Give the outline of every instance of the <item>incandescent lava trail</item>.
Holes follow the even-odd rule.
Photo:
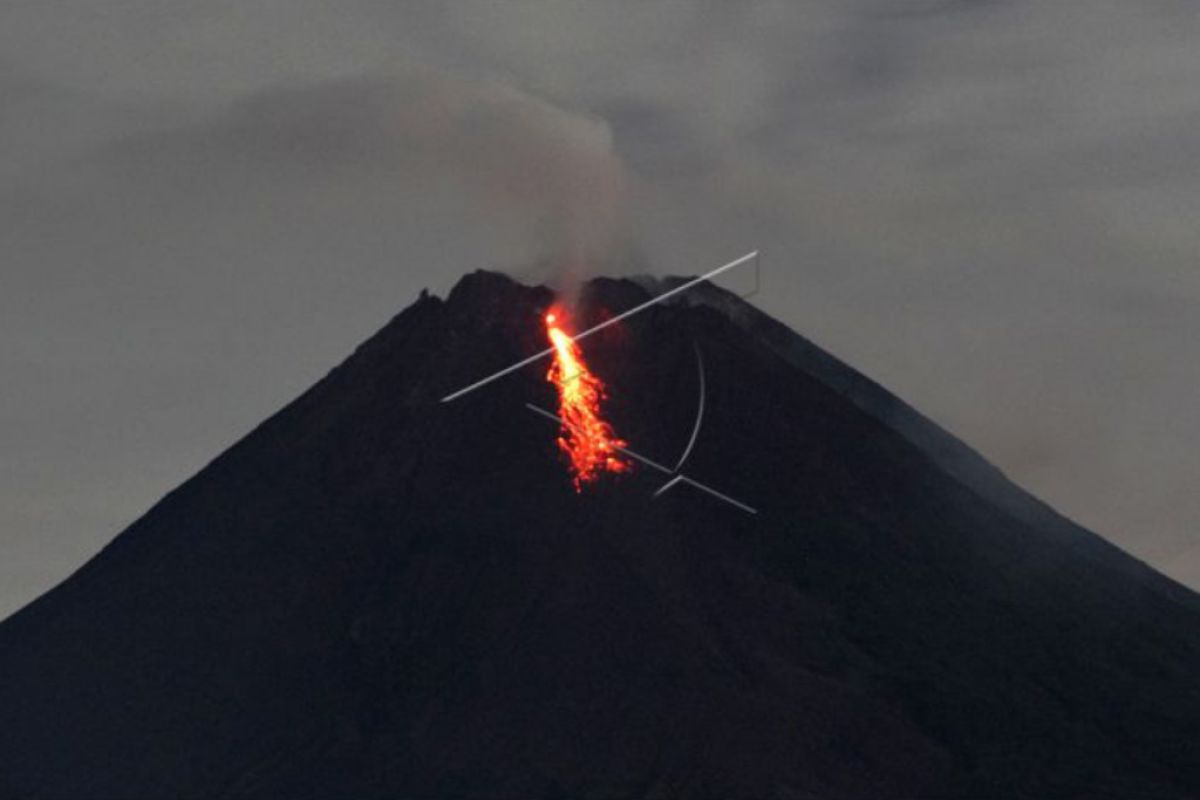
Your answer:
[[[557,441],[558,446],[569,459],[576,491],[582,491],[584,484],[593,482],[604,472],[620,473],[632,469],[632,464],[617,451],[627,443],[617,437],[610,424],[602,418],[600,406],[606,395],[604,383],[588,369],[578,345],[561,327],[564,317],[562,309],[550,309],[545,318],[547,333],[554,350],[554,359],[546,377],[557,388],[559,399],[559,416],[563,422]]]

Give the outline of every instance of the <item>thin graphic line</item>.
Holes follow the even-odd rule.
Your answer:
[[[671,481],[656,493],[655,497],[671,485],[678,482],[684,482],[732,505],[750,514],[758,514],[755,509],[731,497],[686,476],[681,473],[677,474],[668,468],[625,447],[610,444],[613,449],[633,459],[665,474],[673,476]],[[556,415],[533,404],[525,403],[526,408],[548,419],[555,421],[564,426],[577,431],[577,428]]]
[[[654,492],[653,497],[657,498],[668,490],[682,481],[684,476],[680,475],[676,475]]]
[[[648,458],[628,449],[609,442],[613,449],[643,464],[669,475],[673,472],[668,468]],[[525,403],[526,408],[546,418],[559,423],[577,432],[580,430],[551,412],[529,403]]]
[[[757,257],[758,251],[756,250],[677,287],[657,296],[569,338],[576,342],[649,308],[673,296],[689,289],[715,276]],[[553,353],[556,348],[550,347],[446,396],[440,402],[447,403],[545,357]]]
[[[755,277],[754,287],[748,293],[739,295],[741,299],[746,300],[760,293],[761,289],[762,255],[761,250],[758,252],[759,256],[755,261],[754,275]]]
[[[696,488],[737,507],[749,514],[756,515],[757,511],[753,508],[735,499],[684,475],[679,475],[680,480]]]
[[[699,400],[697,416],[690,438],[683,453],[674,468],[673,472],[678,472],[694,447],[701,427],[705,405],[705,374],[704,365],[699,345],[694,343],[699,379]]]

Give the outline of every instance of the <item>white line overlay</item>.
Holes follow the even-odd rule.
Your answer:
[[[578,341],[647,309],[673,296],[688,290],[705,281],[754,259],[759,255],[756,250],[670,290],[604,321],[569,338],[573,341]],[[440,402],[447,403],[515,371],[550,355],[555,351],[555,347],[550,347],[446,396]]]
[[[756,509],[680,473],[676,473],[664,466],[627,448],[610,443],[613,449],[643,464],[672,477],[673,478],[653,495],[656,498],[676,483],[686,483],[734,506],[752,515],[757,515]],[[557,422],[565,427],[576,430],[572,425],[553,413],[530,403],[525,403],[526,408],[541,416]]]

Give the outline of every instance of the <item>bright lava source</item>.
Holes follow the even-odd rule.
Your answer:
[[[557,440],[558,446],[570,460],[575,490],[580,493],[585,484],[595,481],[602,472],[622,473],[631,469],[632,464],[621,457],[617,449],[625,447],[627,443],[616,436],[610,424],[603,420],[600,414],[600,406],[606,395],[604,383],[588,369],[578,346],[560,326],[564,313],[559,310],[547,312],[545,319],[548,336],[555,349],[554,360],[547,374],[547,380],[555,386],[559,395],[559,416],[564,422]]]

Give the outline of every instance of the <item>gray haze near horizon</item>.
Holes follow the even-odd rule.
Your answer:
[[[196,2],[164,0],[12,0],[0,6],[0,437],[0,617],[57,583],[163,495],[326,372],[426,286],[443,294],[464,271],[506,267],[527,281],[633,269],[693,275],[756,247],[766,251],[768,288],[756,303],[917,406],[1052,505],[1193,588],[1200,587],[1200,113],[1200,23],[1192,2],[830,0],[799,3],[390,3],[379,0]]]

